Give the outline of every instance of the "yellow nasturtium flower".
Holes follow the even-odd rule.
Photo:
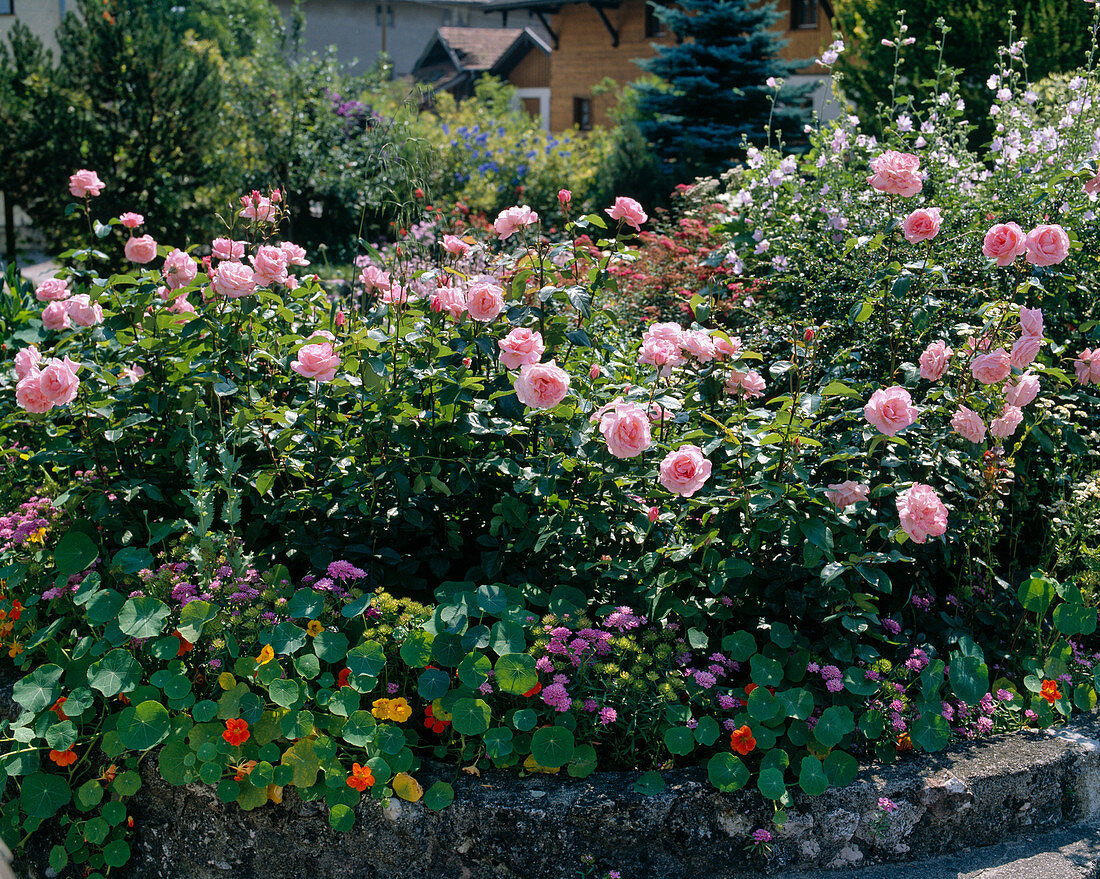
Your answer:
[[[312,620],[307,625],[307,630],[310,636],[315,637],[325,630],[322,623],[316,620]]]
[[[261,650],[259,655],[254,659],[258,665],[264,665],[272,661],[275,655],[273,648],[269,645],[265,645]]]
[[[411,707],[404,697],[394,699],[382,698],[375,700],[372,704],[372,715],[381,720],[391,720],[398,723],[403,723],[411,717],[412,711]]]

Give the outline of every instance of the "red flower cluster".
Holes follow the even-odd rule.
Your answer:
[[[433,711],[431,705],[425,707],[425,715],[424,726],[434,733],[439,734],[443,732],[450,723],[450,720],[445,720],[437,718],[433,715]]]

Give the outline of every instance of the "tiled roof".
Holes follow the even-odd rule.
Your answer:
[[[474,71],[491,69],[524,34],[524,30],[519,28],[442,27],[438,29],[439,36],[456,54],[464,69]]]

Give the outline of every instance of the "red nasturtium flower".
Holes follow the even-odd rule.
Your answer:
[[[233,746],[239,746],[249,739],[250,735],[248,728],[248,723],[243,719],[230,719],[226,721],[226,729],[222,734],[223,739]]]
[[[337,674],[337,684],[339,688],[342,688],[349,685],[349,679],[351,672],[350,668],[345,667]]]
[[[442,733],[451,721],[435,717],[433,712],[432,705],[425,706],[425,715],[424,726],[437,734]]]
[[[68,718],[63,709],[63,706],[67,699],[65,696],[60,696],[49,710],[55,712],[59,720],[67,720]]]
[[[374,786],[375,781],[372,772],[370,768],[362,766],[358,763],[353,763],[353,767],[351,775],[347,778],[346,784],[362,793],[366,788]]]
[[[180,646],[177,653],[177,658],[185,655],[193,649],[194,645],[182,636],[178,629],[172,633],[180,642]]]
[[[51,750],[49,753],[49,758],[60,767],[68,766],[76,762],[77,758],[75,751],[71,747],[64,751]]]
[[[742,755],[746,755],[756,748],[756,741],[752,734],[751,728],[748,725],[744,725],[731,733],[731,749]]]
[[[543,688],[541,682],[537,682],[536,685],[529,690],[522,694],[527,697],[532,697],[540,693]]]
[[[1041,687],[1040,696],[1051,704],[1062,698],[1062,694],[1060,693],[1057,681],[1051,680],[1043,680]]]
[[[758,685],[754,683],[750,683],[745,686],[744,691],[746,696],[751,694],[754,690],[758,688]]]

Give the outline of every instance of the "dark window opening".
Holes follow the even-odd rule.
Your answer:
[[[394,23],[394,15],[392,6],[387,4],[385,8],[386,10],[386,27],[393,27]],[[376,27],[383,27],[383,9],[382,4],[376,4]]]
[[[653,3],[647,2],[645,9],[645,36],[648,38],[657,38],[665,36],[667,32],[664,24],[656,14]]]
[[[592,116],[591,99],[584,97],[575,97],[573,102],[574,110],[574,125],[583,131],[587,131],[592,130]]]
[[[792,0],[791,7],[791,29],[816,29],[818,25],[818,0]]]
[[[14,0],[0,0],[0,15],[14,15]]]

